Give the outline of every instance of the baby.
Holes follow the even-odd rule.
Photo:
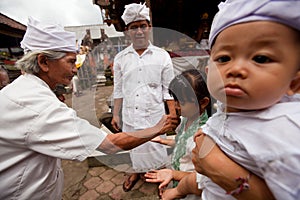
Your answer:
[[[248,170],[249,175],[241,178],[242,182],[237,189],[226,192],[208,178],[201,178],[199,184],[202,191],[202,199],[217,199],[232,198],[229,194],[236,195],[249,188],[247,183],[251,173],[264,179],[276,199],[299,199],[300,193],[300,106],[299,97],[295,95],[300,86],[300,0],[229,0],[219,5],[220,10],[214,18],[209,38],[211,51],[210,63],[207,69],[208,88],[212,96],[218,100],[220,104],[219,111],[209,119],[202,129],[203,133],[209,135],[227,156]],[[196,156],[204,157],[208,153],[199,148],[195,148],[200,150]],[[196,136],[195,141],[199,141]]]

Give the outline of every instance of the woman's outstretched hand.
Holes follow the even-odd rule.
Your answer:
[[[174,131],[180,123],[180,118],[178,116],[172,115],[164,115],[161,119],[154,127],[156,130],[157,128],[157,133],[159,133],[159,135],[165,134],[167,132]]]

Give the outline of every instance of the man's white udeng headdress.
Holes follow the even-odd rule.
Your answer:
[[[125,25],[127,25],[132,22],[143,20],[147,20],[150,21],[149,8],[146,7],[145,3],[143,4],[139,4],[133,3],[125,6],[125,9],[122,16],[121,17],[125,23]]]

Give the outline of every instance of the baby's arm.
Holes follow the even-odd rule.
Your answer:
[[[238,199],[248,200],[257,199],[274,199],[273,195],[266,184],[264,180],[253,174],[243,167],[229,158],[218,146],[219,145],[214,145],[208,153],[204,157],[198,156],[202,145],[205,140],[206,135],[197,133],[194,138],[196,146],[193,150],[193,161],[196,171],[208,177],[230,194],[231,192],[233,196]],[[243,178],[250,187],[249,190],[245,188],[241,190],[239,188],[242,182],[236,180],[238,177]],[[252,175],[249,177],[250,173]]]

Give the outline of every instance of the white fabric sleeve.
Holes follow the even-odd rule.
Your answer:
[[[103,131],[92,125],[87,121],[76,116],[76,112],[72,109],[65,106],[65,107],[60,104],[53,104],[38,115],[31,126],[31,130],[28,131],[26,141],[29,148],[43,154],[64,159],[78,160],[81,161],[91,154],[103,141],[107,134]]]
[[[123,98],[122,89],[123,85],[122,81],[122,77],[121,66],[119,60],[120,62],[120,57],[123,57],[121,56],[117,56],[114,61],[113,69],[114,71],[114,85],[113,98]]]

